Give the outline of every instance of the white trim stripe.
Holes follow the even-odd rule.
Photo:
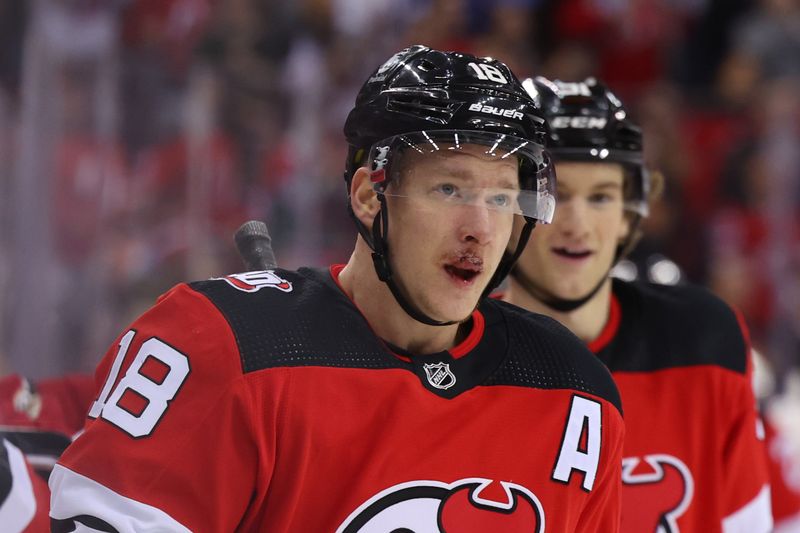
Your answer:
[[[57,457],[51,455],[31,454],[27,454],[26,457],[29,464],[34,468],[47,469],[51,469],[56,463]]]
[[[93,480],[75,472],[57,463],[50,476],[51,502],[50,517],[59,520],[67,520],[75,516],[86,515],[95,517],[108,523],[121,533],[131,533],[145,531],[155,531],[189,533],[190,530],[171,517],[165,512],[159,509],[123,496]]]
[[[11,490],[5,501],[0,504],[0,524],[3,524],[3,530],[12,533],[21,532],[29,525],[36,513],[36,501],[31,480],[29,476],[29,472],[22,453],[17,447],[3,440],[8,456],[12,480]]]
[[[765,484],[757,496],[738,510],[723,519],[722,523],[723,533],[771,533],[773,526],[773,522],[771,508],[771,492],[769,484]]]

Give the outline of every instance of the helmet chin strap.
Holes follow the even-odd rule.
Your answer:
[[[390,265],[387,241],[388,223],[388,210],[384,194],[379,193],[378,197],[382,207],[373,220],[371,242],[367,241],[373,251],[372,256],[374,268],[379,279],[386,283],[395,299],[401,307],[409,316],[422,323],[433,326],[446,326],[456,324],[460,321],[437,321],[416,307],[404,293],[396,282]],[[479,302],[489,295],[503,280],[512,268],[513,264],[521,254],[535,225],[535,219],[526,217],[526,222],[515,250],[513,254],[505,254],[490,281],[480,297]]]
[[[494,275],[481,296],[481,298],[488,297],[504,280],[515,267],[519,257],[523,252],[533,230],[536,224],[536,220],[530,217],[525,216],[525,223],[520,233],[516,248],[513,253],[504,252],[503,257]]]
[[[618,245],[612,264],[596,285],[585,296],[575,299],[568,299],[560,298],[551,292],[537,284],[520,269],[518,264],[514,264],[510,274],[530,295],[548,307],[556,311],[564,313],[573,311],[583,306],[595,296],[603,286],[615,264],[634,247],[637,241],[637,231],[642,218],[638,215],[632,222],[628,238]]]
[[[515,265],[511,272],[511,276],[533,297],[548,307],[559,312],[571,312],[583,306],[595,296],[605,283],[609,276],[610,269],[590,291],[582,297],[575,299],[568,299],[560,298],[551,292],[537,284],[530,278],[522,272],[518,265]]]
[[[388,286],[396,301],[407,314],[416,320],[427,325],[436,326],[447,326],[456,324],[460,321],[439,321],[429,316],[412,304],[395,281],[389,260],[389,254],[386,238],[388,230],[388,211],[385,196],[379,192],[378,198],[382,206],[375,217],[372,227],[372,254],[373,264],[378,278]]]

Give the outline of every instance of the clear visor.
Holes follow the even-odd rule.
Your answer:
[[[548,154],[541,146],[522,138],[490,132],[451,130],[434,130],[415,132],[391,137],[377,143],[372,147],[368,161],[375,190],[389,197],[413,199],[415,206],[423,209],[438,210],[461,206],[470,206],[484,208],[493,212],[530,217],[542,223],[550,223],[555,209],[555,173]]]
[[[649,207],[646,201],[640,200],[633,200],[624,202],[624,208],[628,211],[638,215],[646,219],[649,215]]]
[[[644,166],[641,152],[635,152],[616,149],[611,150],[604,148],[587,148],[583,147],[573,148],[557,147],[552,154],[555,161],[604,162],[621,164],[625,172],[624,209],[645,218],[649,216],[649,199],[651,183],[649,170]]]

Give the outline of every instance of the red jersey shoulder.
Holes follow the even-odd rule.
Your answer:
[[[154,338],[189,356],[199,364],[206,353],[211,359],[210,363],[217,367],[219,371],[240,368],[235,339],[229,325],[224,317],[207,297],[191,288],[189,284],[182,283],[174,287],[158,298],[157,303],[138,318],[118,340],[117,345],[123,342],[126,335],[134,331],[130,349],[138,349],[140,345]]]
[[[135,438],[150,434],[179,392],[184,399],[188,396],[214,394],[242,375],[242,367],[234,335],[226,321],[208,299],[185,284],[180,284],[161,296],[155,305],[138,318],[118,339],[111,347],[98,367],[95,375],[99,393],[87,412],[89,419],[103,418]],[[192,386],[184,387],[190,381]]]

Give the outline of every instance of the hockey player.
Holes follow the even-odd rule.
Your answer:
[[[514,270],[504,299],[531,310],[553,316],[576,333],[611,371],[620,390],[627,419],[622,473],[623,491],[622,531],[634,533],[675,532],[726,532],[759,533],[771,530],[768,477],[750,376],[752,371],[747,332],[738,314],[708,292],[696,287],[654,285],[641,282],[627,283],[608,277],[612,266],[635,244],[640,220],[648,214],[648,203],[660,184],[652,182],[642,160],[642,136],[615,95],[594,79],[574,83],[554,82],[538,78],[524,83],[543,108],[550,127],[550,148],[558,174],[558,209],[552,225],[537,230]]]
[[[8,375],[0,378],[0,517],[1,531],[10,533],[47,531],[49,524],[49,507],[50,495],[47,484],[50,470],[59,456],[70,442],[70,436],[80,430],[87,410],[95,395],[91,376],[73,375],[44,380],[34,383],[18,375]]]
[[[623,426],[616,388],[607,370],[573,334],[552,320],[485,297],[507,273],[536,221],[549,222],[553,209],[551,166],[542,147],[544,121],[517,79],[504,64],[492,59],[413,46],[388,59],[365,83],[346,122],[348,205],[360,232],[349,262],[323,270],[309,269],[250,272],[175,287],[121,335],[97,370],[99,392],[83,433],[66,451],[50,477],[54,530],[88,527],[101,530],[357,532],[424,531],[471,532],[550,531],[617,532]],[[510,244],[514,219],[520,218],[521,236]]]

